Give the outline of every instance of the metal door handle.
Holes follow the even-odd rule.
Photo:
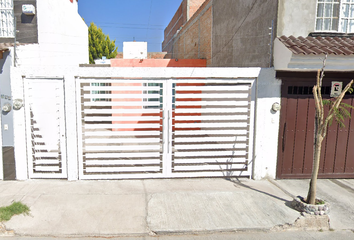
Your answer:
[[[163,119],[162,122],[162,140],[163,144],[162,149],[164,149],[165,138],[164,134],[165,128],[165,122],[164,124],[165,120],[165,110],[162,110],[163,115],[162,118]]]
[[[286,138],[286,122],[285,122],[283,130],[282,145],[282,152],[284,152],[285,146],[286,140],[285,142]]]
[[[170,130],[170,126],[169,128],[170,122],[170,113],[169,115],[170,111],[168,109],[168,119],[167,132],[167,136],[168,140],[167,138],[168,143],[167,150],[168,150],[167,153],[169,153],[170,147],[170,136],[169,138],[170,134],[169,136]]]

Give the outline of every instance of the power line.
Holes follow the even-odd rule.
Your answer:
[[[216,57],[216,55],[217,55],[223,51],[230,43],[234,38],[235,36],[239,31],[248,17],[252,11],[257,1],[258,0],[254,0],[252,5],[250,9],[245,17],[242,21],[240,25],[236,30],[228,42],[223,46],[221,50],[214,54],[213,54],[212,58]]]
[[[129,25],[136,26],[149,26],[147,25],[158,27],[164,27],[164,25],[160,25],[144,24],[139,24],[127,23],[111,22],[94,22],[96,25],[101,24],[116,25],[124,25],[131,26]]]
[[[109,28],[115,28],[130,29],[143,29],[156,30],[160,30],[158,31],[164,30],[163,28],[159,28],[147,27],[127,27],[113,26],[112,26],[101,25],[97,27],[103,28],[101,27]]]
[[[150,0],[150,9],[148,21],[148,27],[146,31],[146,39],[147,37],[150,25],[150,20],[152,8],[152,0]]]

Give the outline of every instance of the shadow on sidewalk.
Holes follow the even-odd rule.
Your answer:
[[[234,183],[235,187],[239,186],[242,187],[252,190],[256,192],[264,194],[268,196],[284,202],[285,205],[290,208],[296,210],[291,206],[292,201],[289,201],[285,199],[274,195],[267,192],[256,189],[247,185],[243,183],[236,177],[232,178],[225,178],[226,181],[230,181],[230,182]]]

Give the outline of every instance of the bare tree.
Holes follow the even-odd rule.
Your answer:
[[[315,204],[316,196],[316,190],[318,174],[320,162],[322,142],[326,136],[327,130],[328,124],[329,126],[332,122],[334,118],[341,127],[344,127],[344,121],[345,117],[350,117],[350,112],[347,110],[354,107],[352,106],[341,102],[342,101],[347,91],[352,92],[352,88],[353,80],[349,82],[339,96],[333,99],[329,100],[323,100],[321,92],[322,83],[324,76],[324,72],[327,56],[327,54],[323,62],[323,66],[321,70],[318,70],[317,77],[317,82],[313,89],[313,93],[315,101],[315,107],[316,111],[315,120],[314,152],[313,159],[313,166],[311,179],[308,193],[306,201],[309,204]],[[329,109],[328,113],[326,117],[324,115],[324,105],[328,105]]]

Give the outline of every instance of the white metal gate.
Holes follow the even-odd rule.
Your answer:
[[[67,170],[65,134],[65,122],[63,84],[63,79],[36,79],[24,78],[25,90],[25,105],[26,115],[27,143],[28,169],[30,178],[67,178]]]
[[[223,177],[236,176],[249,177],[250,173],[249,150],[251,117],[251,90],[253,81],[245,80],[208,80],[204,79],[196,80],[135,80],[95,79],[77,79],[77,86],[79,149],[79,179],[153,178],[164,177]]]

